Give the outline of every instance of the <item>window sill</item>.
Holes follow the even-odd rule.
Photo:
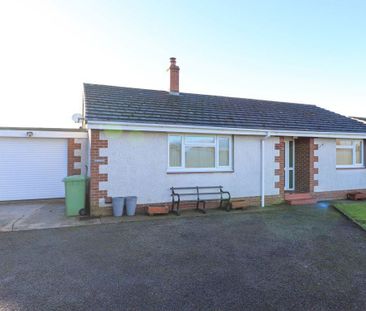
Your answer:
[[[183,174],[202,173],[232,173],[235,171],[232,169],[227,169],[223,170],[213,169],[212,170],[208,169],[197,170],[183,169],[179,170],[169,169],[167,170],[167,174]]]
[[[365,166],[362,166],[358,167],[336,167],[336,170],[365,170],[366,168]]]

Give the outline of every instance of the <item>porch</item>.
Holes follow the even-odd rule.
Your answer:
[[[317,202],[317,200],[314,195],[314,189],[318,184],[315,176],[318,172],[316,165],[318,158],[315,151],[318,150],[318,145],[315,143],[314,138],[308,137],[290,137],[288,138],[284,138],[284,174],[284,198],[287,203],[291,205],[296,205],[313,204]]]

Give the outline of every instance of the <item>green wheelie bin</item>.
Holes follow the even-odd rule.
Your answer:
[[[79,211],[85,208],[86,189],[87,181],[87,177],[82,175],[74,175],[72,176],[68,176],[63,179],[65,186],[65,194],[66,212],[66,216],[75,216],[79,215]]]

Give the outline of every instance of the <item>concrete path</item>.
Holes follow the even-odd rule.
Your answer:
[[[4,203],[0,204],[0,231],[17,231],[38,229],[55,228],[75,226],[89,225],[101,223],[101,219],[92,219],[81,221],[80,222],[79,217],[65,217],[65,208],[63,200],[52,200],[48,201],[44,201],[20,203]]]
[[[165,219],[178,218],[175,214],[164,215],[160,216],[148,216],[144,214],[140,214],[132,217],[122,216],[124,217],[107,217],[87,219],[82,220],[78,217],[65,217],[65,206],[63,200],[47,200],[49,201],[27,202],[28,203],[20,202],[10,203],[6,204],[0,203],[0,232],[33,230],[38,229],[47,229],[69,227],[73,227],[102,224],[111,224],[124,222],[147,221],[161,219]],[[179,218],[188,217],[206,217],[212,215],[217,215],[226,214],[227,212],[222,210],[214,209],[208,211],[206,215],[200,213],[194,210],[184,211]],[[246,213],[263,211],[257,208],[256,209],[244,211]],[[233,211],[230,213],[242,213],[243,211]],[[272,207],[275,209],[281,208],[279,207]]]
[[[41,204],[37,203],[26,203],[22,204],[6,203],[8,204],[2,203],[0,206],[0,231],[12,231],[16,223],[22,219],[30,215],[42,206]]]

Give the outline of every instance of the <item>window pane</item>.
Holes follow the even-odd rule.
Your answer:
[[[361,151],[362,145],[361,141],[355,141],[356,157],[356,163],[361,165],[362,161],[361,157],[362,153]]]
[[[336,164],[339,165],[352,165],[353,163],[353,149],[340,149],[338,148],[336,152]]]
[[[289,170],[289,189],[293,189],[294,185],[294,176],[293,172],[294,174],[293,170]]]
[[[182,159],[181,158],[181,144],[182,140],[181,136],[169,136],[169,166],[172,167],[180,167]]]
[[[293,141],[289,141],[289,167],[292,168],[293,168],[293,157],[294,153],[293,150],[294,152],[293,147]]]
[[[339,145],[350,146],[354,143],[353,142],[352,140],[342,139],[336,139],[336,144]]]
[[[185,156],[186,168],[214,168],[215,166],[215,148],[213,147],[187,147],[186,145],[185,152]]]
[[[219,166],[229,166],[229,138],[227,137],[220,137],[219,140]]]
[[[187,136],[185,137],[185,141],[187,144],[208,143],[214,143],[215,141],[215,137],[213,136]]]

